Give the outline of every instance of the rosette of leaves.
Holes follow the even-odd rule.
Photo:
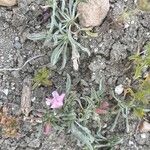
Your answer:
[[[78,2],[75,0],[71,0],[65,1],[67,0],[62,0],[57,2],[56,0],[49,0],[49,4],[52,9],[51,22],[47,27],[49,30],[45,32],[39,33],[34,33],[27,36],[28,39],[33,40],[38,40],[45,39],[44,45],[46,46],[50,45],[50,47],[52,50],[51,58],[51,62],[52,66],[56,65],[56,64],[60,59],[61,57],[62,61],[62,64],[61,68],[62,70],[65,66],[67,62],[67,57],[71,54],[73,64],[73,68],[78,71],[79,64],[80,52],[84,51],[85,52],[89,55],[90,55],[90,51],[86,48],[81,45],[78,41],[78,36],[81,30],[77,22],[78,15],[76,12],[76,10]]]
[[[38,71],[35,75],[33,79],[33,81],[34,83],[32,88],[35,89],[36,87],[43,86],[51,86],[52,85],[52,81],[48,78],[51,76],[51,72],[46,68],[43,68],[39,70]]]

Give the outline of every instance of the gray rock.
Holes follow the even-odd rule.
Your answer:
[[[17,42],[14,43],[14,48],[19,49],[23,48],[22,47],[21,43],[17,41]]]
[[[36,148],[40,147],[40,143],[41,144],[39,139],[35,139],[31,141],[28,145],[28,146],[32,148]]]
[[[117,61],[122,60],[126,58],[127,56],[126,46],[121,44],[122,43],[116,42],[118,43],[114,43],[112,47],[112,49],[110,55],[113,60],[119,62]]]

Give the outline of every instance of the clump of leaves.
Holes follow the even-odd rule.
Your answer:
[[[138,5],[139,9],[140,9],[144,11],[150,11],[150,1],[148,0],[138,0]]]
[[[135,72],[134,79],[138,79],[138,78],[142,77],[142,75],[143,69],[148,68],[150,65],[150,42],[143,48],[146,49],[142,52],[138,51],[135,55],[130,56],[130,58],[128,59],[132,60],[135,65]]]
[[[127,93],[129,93],[131,97],[131,99],[130,103],[131,107],[133,110],[134,114],[138,117],[140,117],[140,118],[144,116],[147,111],[146,111],[150,101],[150,74],[148,74],[146,78],[142,80],[139,81],[139,83],[138,88],[133,90],[134,89],[129,88],[125,90],[127,90]]]
[[[140,52],[130,57],[130,60],[133,60],[135,67],[135,71],[133,81],[136,81],[137,83],[137,87],[133,89],[130,84],[126,87],[124,87],[124,98],[126,98],[127,94],[129,94],[126,101],[118,99],[113,92],[113,96],[117,102],[117,113],[113,126],[111,127],[111,131],[113,131],[116,126],[119,117],[122,113],[123,118],[125,118],[126,126],[126,131],[129,132],[129,114],[131,111],[135,114],[134,115],[140,118],[144,117],[145,113],[149,111],[150,111],[150,110],[148,107],[150,100],[150,73],[148,72],[147,73],[147,74],[144,78],[143,75],[143,71],[149,71],[147,70],[150,66],[150,43],[149,43],[144,47],[145,51],[140,53]]]
[[[76,92],[72,91],[71,88],[71,79],[69,75],[67,75],[67,78],[65,98],[64,103],[62,108],[56,109],[49,109],[45,115],[44,120],[46,122],[53,128],[54,128],[59,131],[59,132],[64,131],[67,133],[71,133],[72,136],[77,139],[78,143],[79,146],[90,150],[96,150],[100,148],[98,147],[112,147],[120,141],[118,140],[114,140],[110,142],[109,139],[108,139],[104,137],[100,134],[101,130],[101,121],[100,116],[96,111],[96,109],[100,107],[102,102],[104,88],[102,86],[102,82],[100,82],[99,90],[95,90],[93,87],[91,90],[91,94],[86,96],[84,94],[82,97],[78,97]]]
[[[0,109],[0,126],[2,129],[2,135],[6,137],[16,137],[18,134],[19,126],[19,122],[17,118],[15,117],[9,116],[6,111],[6,108],[4,107]]]
[[[33,79],[34,84],[33,85],[33,89],[37,88],[35,87],[44,86],[51,86],[52,85],[52,81],[49,79],[51,75],[51,73],[47,68],[43,68],[39,70],[36,74]]]
[[[51,60],[51,64],[54,65],[62,58],[62,63],[61,70],[65,67],[67,60],[68,55],[71,54],[72,56],[73,68],[78,71],[79,64],[80,52],[84,51],[90,55],[90,51],[86,48],[81,45],[78,41],[78,37],[81,30],[77,22],[78,14],[76,13],[76,9],[78,2],[75,0],[68,0],[70,1],[62,0],[63,1],[49,0],[49,4],[52,9],[51,22],[47,27],[49,30],[45,32],[39,33],[35,33],[28,35],[28,39],[34,40],[38,40],[45,39],[44,45],[47,45],[51,47],[52,51]]]
[[[130,89],[129,88],[129,93],[131,94],[134,101],[136,100],[137,104],[138,102],[140,107],[136,107],[135,109],[135,113],[137,114],[141,114],[138,116],[143,116],[144,114],[142,107],[142,105],[148,105],[150,100],[150,72],[149,74],[148,69],[150,66],[150,43],[149,43],[143,48],[146,49],[142,52],[141,53],[139,52],[136,54],[130,57],[131,61],[132,59],[135,65],[135,72],[134,79],[138,81],[139,83],[138,88],[134,91]],[[146,74],[144,73],[147,72],[145,77],[143,74]]]
[[[131,87],[126,88],[125,90],[125,94],[129,93],[131,97],[130,106],[134,110],[134,114],[139,117],[143,117],[145,114],[145,107],[146,109],[150,101],[150,72],[149,74],[148,69],[150,66],[150,43],[149,43],[143,48],[146,49],[142,52],[137,51],[139,52],[138,53],[130,57],[130,60],[132,60],[135,66],[134,81],[138,81],[137,82],[138,85],[136,89],[132,89]],[[147,72],[146,76],[144,76],[142,75],[146,72]]]

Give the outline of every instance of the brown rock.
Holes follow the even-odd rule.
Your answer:
[[[140,132],[150,132],[150,123],[149,123],[145,121],[141,123],[139,128]]]
[[[0,5],[3,6],[12,6],[17,4],[17,0],[0,0]]]
[[[103,20],[106,16],[109,10],[110,4],[109,5],[109,0],[87,0],[87,2],[81,2],[78,4],[77,11],[78,11],[80,24],[84,27],[92,27],[99,26],[102,22]]]

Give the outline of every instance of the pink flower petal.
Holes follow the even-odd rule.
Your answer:
[[[53,92],[52,93],[53,98],[46,98],[46,103],[49,107],[50,105],[50,108],[57,109],[55,108],[59,108],[63,106],[63,103],[65,95],[63,92],[60,96],[57,91],[55,91]]]
[[[51,108],[55,109],[60,108],[63,106],[63,103],[61,102],[54,101],[56,102],[52,103]]]
[[[53,98],[58,98],[59,96],[58,92],[57,91],[53,91],[52,94]]]
[[[98,114],[107,114],[108,112],[109,111],[102,109],[98,108],[94,111]]]
[[[109,107],[109,103],[105,101],[103,101],[100,106],[101,109],[108,109]]]
[[[58,99],[61,103],[62,102],[64,101],[65,94],[64,93],[60,95]]]

